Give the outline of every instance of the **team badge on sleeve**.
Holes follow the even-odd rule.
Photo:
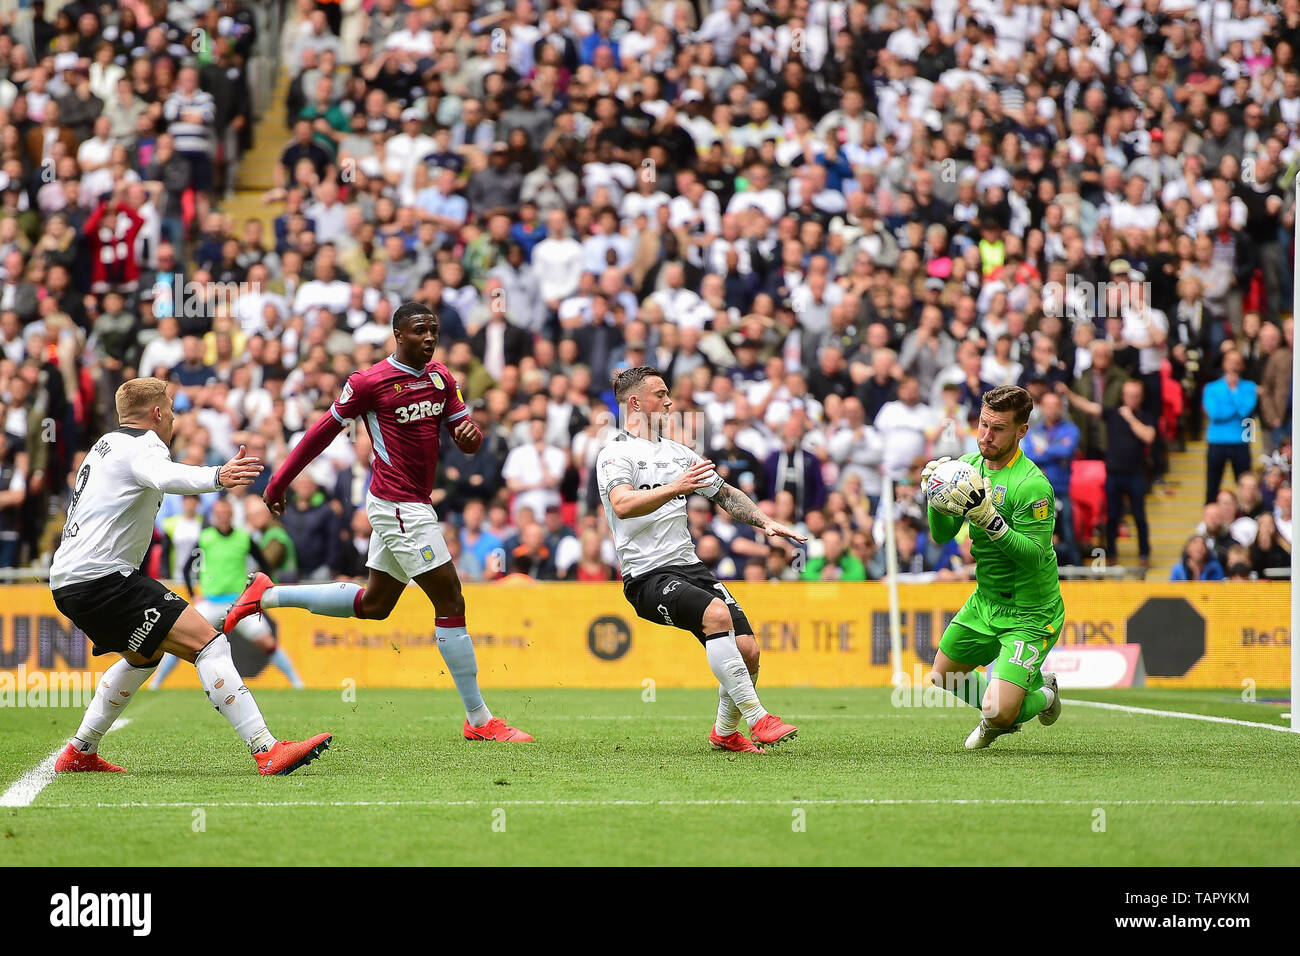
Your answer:
[[[345,404],[353,397],[353,389],[349,381],[345,384],[339,399],[339,404]]]
[[[1049,498],[1042,498],[1033,502],[1031,506],[1032,515],[1035,520],[1042,520],[1047,518],[1051,509],[1051,504]]]

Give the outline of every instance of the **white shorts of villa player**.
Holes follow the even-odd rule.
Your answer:
[[[406,502],[396,503],[368,494],[366,501],[366,512],[372,528],[367,561],[368,567],[385,573],[403,583],[451,561],[451,555],[444,538],[436,511],[429,502]]]

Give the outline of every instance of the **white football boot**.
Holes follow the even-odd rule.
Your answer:
[[[1050,726],[1059,718],[1062,708],[1062,703],[1057,680],[1057,676],[1053,673],[1043,671],[1042,675],[1044,682],[1044,686],[1050,688],[1054,694],[1054,702],[1038,715],[1039,722],[1045,726]]]
[[[978,726],[974,729],[965,741],[965,748],[969,750],[985,749],[991,745],[998,737],[1019,732],[1021,725],[1015,724],[1008,728],[1000,728],[989,723],[986,719],[982,719]]]

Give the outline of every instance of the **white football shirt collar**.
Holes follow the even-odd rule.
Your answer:
[[[422,369],[416,369],[406,365],[397,360],[395,354],[388,356],[388,362],[394,367],[409,374],[416,376],[423,376],[424,372]]]

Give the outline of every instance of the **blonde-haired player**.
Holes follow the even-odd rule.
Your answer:
[[[229,721],[251,751],[260,774],[286,774],[312,761],[328,747],[331,734],[320,734],[301,742],[277,740],[269,731],[257,705],[233,663],[228,640],[176,593],[138,570],[151,541],[154,522],[165,493],[196,494],[251,484],[263,467],[259,459],[246,457],[242,445],[235,457],[219,467],[197,467],[172,462],[169,452],[175,418],[166,383],[156,378],[136,378],[122,384],[115,396],[120,428],[103,436],[89,451],[74,481],[64,532],[51,566],[50,583],[56,607],[93,641],[93,654],[118,653],[122,658],[108,669],[75,735],[57,761],[55,771],[123,771],[97,754],[101,740],[167,652],[195,665],[204,691],[217,711]]]

